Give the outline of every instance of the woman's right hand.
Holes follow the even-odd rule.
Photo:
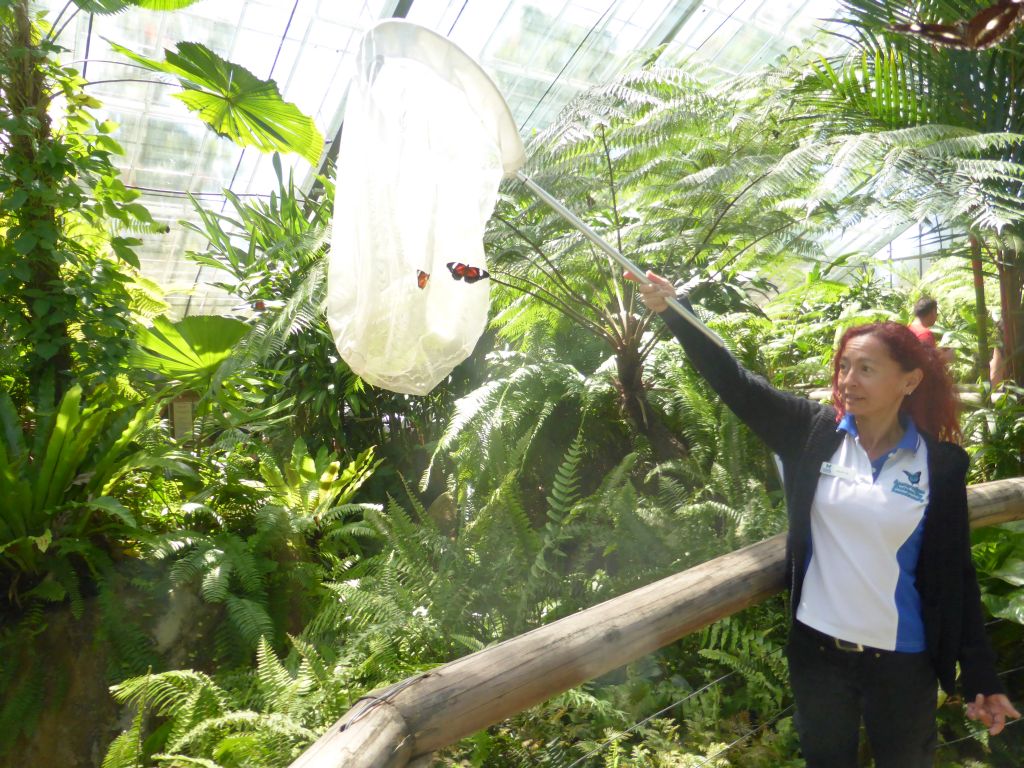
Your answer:
[[[637,290],[640,297],[647,308],[656,313],[660,313],[666,310],[668,306],[666,299],[675,296],[675,289],[670,281],[648,270],[646,276],[650,283],[646,284],[640,283],[639,279],[632,273],[628,271],[624,272],[623,278],[638,283]]]
[[[1006,695],[1002,694],[991,694],[986,696],[978,693],[974,702],[967,703],[967,717],[971,720],[980,720],[988,729],[990,735],[997,735],[1004,729],[1007,717],[1020,718],[1021,714],[1016,710]]]

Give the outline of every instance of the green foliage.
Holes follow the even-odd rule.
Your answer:
[[[367,508],[351,501],[379,464],[370,448],[345,465],[324,447],[311,457],[300,438],[283,470],[270,455],[262,455],[257,462],[228,457],[229,472],[217,471],[221,483],[210,483],[182,507],[188,509],[180,524],[191,524],[191,529],[175,530],[153,543],[152,555],[169,563],[171,586],[196,591],[205,603],[222,608],[216,634],[216,654],[224,660],[244,661],[264,637],[280,645],[294,615],[312,611],[312,605],[325,592],[321,584],[339,560],[360,554],[363,545],[374,538],[374,531],[361,520]],[[263,482],[245,475],[258,472]]]
[[[219,318],[156,319],[151,330],[128,334],[132,314],[160,314],[133,272],[130,236],[150,223],[100,162],[90,196],[36,175],[64,195],[53,222],[75,224],[54,239],[23,216],[31,201],[15,182],[16,160],[0,160],[0,218],[13,275],[25,252],[43,268],[1,284],[17,307],[0,316],[0,335],[16,340],[0,377],[14,397],[0,396],[0,498],[0,570],[25,606],[24,637],[39,626],[46,600],[63,600],[98,617],[111,678],[133,675],[112,689],[133,719],[108,750],[104,766],[282,766],[367,690],[400,680],[782,530],[784,514],[770,455],[709,391],[609,261],[512,181],[486,237],[496,296],[494,329],[475,361],[430,397],[409,399],[368,388],[337,358],[323,317],[325,257],[333,187],[314,200],[281,174],[268,200],[231,197],[225,211],[198,209],[208,246],[192,259],[228,275],[222,284],[250,308],[244,324]],[[786,389],[824,387],[836,334],[855,322],[907,316],[907,292],[884,287],[858,254],[824,260],[821,242],[877,213],[988,229],[1018,220],[1019,135],[943,115],[943,94],[920,85],[928,71],[904,49],[879,48],[849,61],[776,71],[763,84],[750,77],[708,88],[678,69],[644,69],[581,96],[531,146],[530,172],[627,254],[679,280],[743,364]],[[775,599],[480,733],[437,758],[449,765],[798,766],[781,646],[787,608]],[[262,108],[277,91],[198,45],[184,43],[163,62],[128,56],[183,80],[182,99],[233,138],[320,157],[294,111]],[[100,315],[121,318],[108,352],[80,310],[56,313],[50,336],[87,381],[103,381],[124,370],[125,338],[138,340],[127,376],[93,394],[72,386],[54,408],[32,406],[23,363],[38,352],[17,329],[58,306],[31,292],[34,281],[103,304]],[[976,552],[987,606],[1008,620],[997,629],[1003,652],[1019,639],[1020,533],[1010,526],[979,537]],[[1006,386],[993,404],[970,415],[966,432],[984,438],[972,471],[978,480],[1020,473],[1020,393]],[[199,476],[172,476],[167,437],[154,427],[155,406],[122,403],[187,388],[200,395],[198,439],[189,442]],[[188,595],[199,608],[180,662],[204,671],[170,670],[143,623],[168,595]],[[913,287],[941,293],[949,343],[967,349],[978,327],[962,273],[943,264]],[[4,663],[0,729],[31,730],[47,693]],[[77,153],[93,160],[118,150],[108,129],[74,117],[89,107],[70,71],[61,71]],[[78,0],[90,12],[185,5],[188,0]],[[88,285],[99,257],[65,258],[54,271],[45,259],[67,247],[104,255],[97,286]],[[46,145],[24,117],[9,136]],[[401,479],[424,471],[418,497]],[[296,128],[283,139],[266,119]],[[108,577],[115,560],[131,575]]]
[[[165,50],[165,60],[161,62],[137,54],[115,43],[111,43],[112,48],[148,70],[177,76],[184,90],[174,96],[181,101],[217,134],[229,138],[241,146],[252,146],[265,153],[278,151],[298,153],[315,167],[323,151],[323,138],[312,119],[305,115],[292,103],[283,101],[276,85],[272,80],[262,80],[240,65],[225,60],[202,44],[190,42],[178,42],[175,51]]]
[[[316,729],[324,726],[354,701],[350,691],[338,683],[345,675],[344,668],[327,662],[321,654],[301,640],[293,639],[293,654],[286,663],[279,659],[266,640],[259,641],[255,672],[225,685],[200,672],[174,671],[128,679],[112,689],[116,700],[134,707],[136,714],[131,726],[115,739],[108,751],[102,768],[139,768],[153,764],[172,766],[211,765],[221,768],[274,768],[291,763],[305,745],[316,737]],[[154,728],[157,718],[165,723]]]
[[[552,698],[547,702],[461,742],[440,754],[441,765],[505,766],[512,765],[602,766],[607,764],[655,766],[727,765],[763,768],[803,764],[795,756],[798,747],[790,718],[786,717],[791,708],[788,695],[777,702],[770,693],[748,686],[742,672],[722,675],[722,666],[695,653],[707,641],[712,647],[710,654],[729,658],[728,648],[736,651],[737,668],[758,668],[749,675],[752,681],[763,673],[776,690],[785,689],[786,671],[777,637],[785,622],[779,607],[772,604],[763,609],[748,612],[651,656],[636,660],[622,669]],[[755,649],[753,661],[742,655],[747,649]],[[771,624],[771,632],[761,628]]]
[[[982,599],[986,607],[993,616],[1024,624],[1024,545],[1024,526],[1017,522],[990,529],[982,529],[973,535],[975,563],[983,589]]]
[[[861,41],[855,57],[866,61],[867,70],[862,91],[875,90],[875,100],[864,99],[863,105],[877,109],[880,114],[903,114],[905,124],[915,113],[899,108],[908,98],[916,98],[921,106],[917,111],[918,122],[945,122],[973,127],[982,126],[991,131],[1020,131],[1021,118],[1009,103],[995,103],[990,95],[995,92],[1012,93],[1015,77],[1013,39],[986,51],[962,51],[939,47],[911,36],[889,32],[885,28],[888,24],[944,19],[950,23],[985,7],[983,0],[964,5],[944,0],[925,0],[919,3],[891,3],[884,0],[844,0],[842,4],[848,19]],[[942,89],[933,88],[938,82],[944,84]],[[900,91],[910,91],[909,95],[900,96]],[[878,71],[878,75],[871,77],[870,71]]]
[[[374,448],[368,448],[343,469],[340,461],[324,447],[320,448],[315,457],[308,454],[304,441],[300,437],[294,444],[289,463],[285,465],[283,472],[264,456],[260,463],[260,473],[275,502],[297,518],[301,527],[306,528],[329,523],[336,518],[335,511],[345,509],[355,495],[380,464],[379,460],[374,461]]]
[[[1005,383],[994,391],[982,387],[981,394],[990,402],[970,412],[965,419],[964,430],[972,458],[971,477],[974,482],[978,482],[1024,476],[1024,389],[1009,383]]]
[[[140,329],[137,336],[138,350],[131,356],[131,363],[140,369],[150,371],[167,379],[185,390],[206,391],[211,386],[214,374],[249,329],[244,322],[230,318],[214,316],[191,316],[174,323],[163,317],[154,318],[153,327]]]
[[[186,475],[191,470],[174,456],[168,444],[153,452],[139,444],[147,431],[154,429],[155,407],[127,407],[101,398],[83,406],[81,389],[76,386],[68,390],[56,407],[44,405],[22,420],[8,395],[0,393],[0,421],[4,430],[0,446],[0,493],[6,501],[0,509],[0,563],[7,599],[17,605],[29,600],[60,602],[68,598],[74,607],[80,605],[80,578],[106,570],[119,547],[148,536],[146,528],[115,496],[134,473],[167,470]]]
[[[146,589],[140,590],[137,583],[125,575],[134,571],[136,576],[151,573],[145,565],[140,563],[131,568],[122,566],[117,573],[105,576],[98,584],[94,605],[96,622],[95,641],[97,647],[104,649],[107,663],[106,678],[112,681],[164,667],[154,639],[149,635],[147,621],[151,611],[160,610],[152,605],[156,603]]]
[[[733,706],[749,708],[761,712],[778,711],[788,698],[788,669],[778,638],[785,623],[782,616],[770,614],[766,616],[775,624],[764,629],[749,626],[731,617],[722,620],[703,631],[700,641],[700,655],[735,673],[738,679],[728,687],[736,689],[732,701]]]
[[[528,467],[543,467],[546,457],[557,462],[557,454],[550,456],[551,448],[558,452],[583,421],[595,428],[588,437],[590,443],[601,439],[599,431],[606,428],[596,416],[615,396],[609,379],[603,372],[589,379],[571,365],[543,358],[535,361],[525,355],[505,352],[494,352],[487,357],[488,381],[456,402],[455,414],[437,443],[431,465],[421,483],[425,489],[434,467],[450,457],[456,466],[459,480],[473,480],[460,486],[460,501],[472,510],[482,508],[488,496],[505,486],[511,475],[518,474]]]
[[[266,409],[276,405],[290,413],[292,421],[285,424],[266,424],[259,430],[274,440],[279,435],[288,449],[296,433],[323,443],[353,444],[361,449],[371,442],[382,444],[384,440],[352,441],[345,436],[348,419],[373,406],[362,395],[363,385],[339,360],[323,314],[326,297],[325,257],[331,200],[311,200],[297,190],[293,177],[284,178],[278,156],[274,158],[278,186],[268,200],[244,200],[227,193],[232,209],[229,213],[209,211],[193,201],[202,225],[186,224],[208,240],[206,250],[188,254],[198,264],[229,275],[231,279],[213,284],[235,295],[252,310],[249,319],[251,332],[236,345],[235,353],[221,365],[213,381],[214,388],[252,372],[257,366],[265,365],[267,385],[261,403]]]
[[[166,11],[183,9],[199,1],[197,0],[73,0],[76,6],[89,13],[104,14],[117,13],[132,7],[137,7],[151,10]]]
[[[469,374],[456,370],[450,383],[438,387],[429,396],[413,398],[369,387],[340,360],[325,318],[328,225],[333,207],[333,183],[322,177],[323,197],[304,196],[290,176],[286,179],[276,157],[277,186],[268,199],[240,199],[228,192],[229,212],[208,211],[196,203],[202,226],[190,226],[208,240],[204,251],[189,254],[196,263],[231,276],[217,286],[235,295],[251,308],[251,330],[217,371],[212,387],[236,386],[259,373],[259,385],[248,385],[240,395],[249,405],[232,404],[230,421],[215,420],[210,431],[236,435],[239,428],[264,435],[281,455],[290,449],[297,433],[309,441],[359,452],[373,444],[387,461],[374,478],[379,498],[400,471],[421,472],[434,440],[450,410],[452,396],[448,387],[458,388]]]
[[[32,733],[46,705],[47,682],[46,677],[38,662],[26,648],[28,644],[23,642],[20,649],[16,648],[7,630],[0,638],[5,651],[3,663],[0,663],[0,682],[3,686],[4,694],[0,709],[0,755],[9,753],[19,736],[26,733]],[[24,621],[22,627],[25,636],[29,638],[40,631],[38,617],[33,621]]]
[[[763,351],[772,371],[771,381],[777,386],[789,390],[830,387],[832,357],[839,338],[849,327],[865,323],[888,321],[903,322],[908,320],[909,311],[913,304],[903,292],[883,285],[872,268],[850,263],[850,259],[840,258],[833,262],[815,264],[801,283],[774,296],[763,308],[772,322],[771,330],[766,335]]]
[[[908,222],[932,216],[948,224],[956,222],[970,229],[997,231],[1021,221],[1020,209],[1014,200],[1022,177],[1019,146],[1024,125],[1012,110],[994,109],[987,87],[999,92],[1013,92],[1015,75],[1005,53],[988,53],[989,67],[984,78],[977,77],[978,55],[938,49],[903,36],[882,42],[877,36],[879,22],[891,23],[891,11],[878,9],[876,0],[848,0],[845,4],[858,13],[864,39],[862,47],[839,61],[818,63],[796,90],[797,102],[813,113],[824,131],[860,134],[865,141],[851,147],[852,154],[861,154],[874,143],[896,136],[914,137],[913,143],[885,152],[885,164],[876,179],[883,182],[903,180],[904,190],[887,183],[873,190],[875,197],[887,207],[901,207],[908,211]],[[939,183],[928,177],[929,172],[945,180]]]
[[[4,341],[0,378],[20,406],[29,401],[29,390],[54,374],[59,392],[76,380],[110,382],[121,369],[133,316],[158,304],[151,287],[138,276],[139,260],[132,249],[142,241],[117,234],[120,228],[155,227],[152,217],[120,179],[112,158],[123,151],[110,135],[113,125],[96,120],[89,112],[100,104],[83,92],[84,83],[74,70],[57,64],[58,48],[31,23],[27,0],[0,5],[0,122],[3,126],[0,157],[0,291],[7,299],[0,306],[0,336]],[[55,125],[48,113],[55,99],[62,101],[63,121]]]
[[[249,432],[265,433],[290,420],[289,399],[268,402],[268,394],[280,389],[270,378],[270,373],[258,369],[225,374],[226,364],[238,345],[250,332],[250,326],[241,320],[215,316],[192,316],[173,323],[163,317],[156,317],[151,328],[140,328],[130,358],[131,363],[150,374],[140,388],[144,390],[155,389],[150,396],[161,400],[184,394],[194,396],[193,427],[189,442],[230,444]]]

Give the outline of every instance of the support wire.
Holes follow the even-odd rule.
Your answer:
[[[585,761],[601,752],[612,743],[622,738],[657,717],[683,704],[698,695],[723,682],[737,673],[733,670],[710,682],[682,698],[663,708],[607,739],[589,752],[571,763],[567,768],[576,768]],[[795,702],[777,713],[768,720],[751,729],[712,755],[707,756],[697,764],[698,768],[723,755],[729,750],[743,742],[749,737],[773,724],[795,708]],[[960,738],[937,745],[936,752],[956,744],[969,740],[978,738],[978,734],[972,733]],[[998,676],[1002,677],[1024,669],[1023,665],[998,672]],[[1024,718],[1014,720],[1007,720],[1004,729],[1021,724]],[[779,654],[785,647],[779,647],[768,656]],[[996,619],[986,624],[986,626],[1002,620]]]

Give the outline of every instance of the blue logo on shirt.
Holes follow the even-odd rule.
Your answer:
[[[925,490],[914,484],[907,483],[900,480],[895,480],[892,487],[892,492],[911,499],[917,502],[923,501],[925,496]],[[904,470],[913,483],[917,483],[920,479],[920,472],[913,473],[916,477],[912,476]]]
[[[919,482],[921,477],[921,471],[916,472],[912,473],[906,470],[902,470],[907,477],[911,484],[916,486]]]

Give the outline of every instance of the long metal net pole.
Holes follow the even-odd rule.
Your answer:
[[[624,268],[630,272],[644,285],[654,284],[646,276],[646,271],[634,263],[606,241],[594,230],[522,171],[516,171],[516,178],[593,243]],[[674,297],[666,297],[669,306],[687,322],[702,333],[710,340],[720,347],[724,346],[722,339],[701,323]]]

